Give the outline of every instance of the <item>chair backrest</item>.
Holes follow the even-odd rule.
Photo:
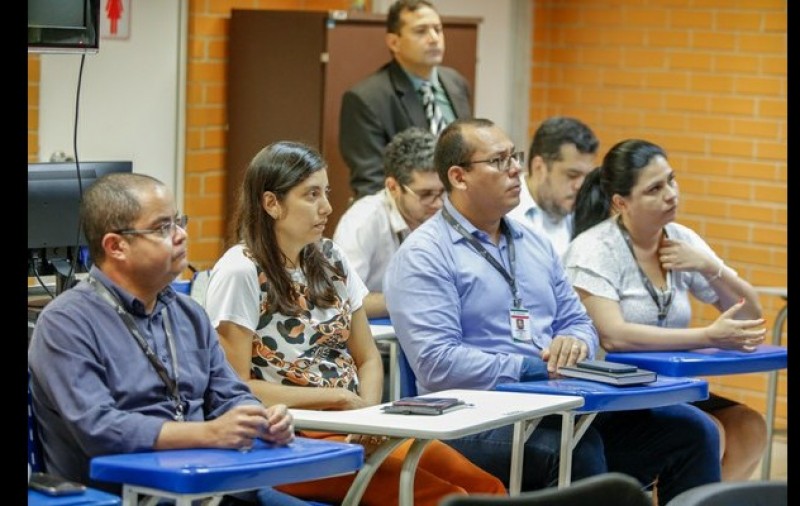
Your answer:
[[[786,506],[788,502],[788,485],[786,480],[749,480],[751,481],[727,482],[721,482],[702,485],[683,492],[672,499],[666,506]]]
[[[398,351],[397,355],[399,375],[400,385],[400,397],[412,397],[417,395],[417,390],[415,374],[402,350],[402,346],[398,346]]]
[[[32,397],[30,385],[30,370],[28,370],[28,399],[27,403],[28,415],[28,462],[32,472],[45,472],[44,466],[43,455],[38,430],[38,426],[33,412]]]
[[[594,476],[575,481],[569,487],[561,488],[552,487],[523,493],[513,497],[501,497],[484,495],[456,496],[450,496],[441,501],[439,506],[526,506],[530,505],[541,506],[583,506],[589,504],[624,506],[652,506],[652,498],[642,488],[638,481],[634,478],[625,474],[612,472]]]

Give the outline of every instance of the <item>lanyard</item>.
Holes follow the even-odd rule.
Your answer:
[[[635,255],[630,235],[619,217],[616,221],[627,246],[633,257],[638,269],[642,282],[658,309],[658,325],[662,326],[672,303],[673,298],[672,281],[672,270],[667,270],[667,284],[669,288],[665,291],[661,290],[658,293],[652,283],[642,269]],[[666,228],[663,235],[667,236]]]
[[[163,382],[167,387],[175,406],[174,420],[179,421],[184,421],[184,407],[179,390],[178,379],[178,367],[176,347],[170,319],[165,306],[162,310],[162,314],[166,336],[169,347],[174,375],[174,379],[170,377],[166,368],[158,358],[150,346],[141,334],[132,317],[122,306],[118,299],[102,284],[90,275],[87,280],[98,294],[115,309],[117,313],[122,319]]]
[[[502,275],[512,290],[514,308],[521,308],[521,300],[518,295],[515,277],[515,249],[512,235],[508,226],[505,222],[501,222],[501,228],[507,241],[508,246],[509,262],[511,269],[510,275],[501,264],[481,245],[479,241],[466,230],[461,224],[457,222],[449,212],[446,207],[442,207],[442,214],[446,221],[468,241],[470,245]]]

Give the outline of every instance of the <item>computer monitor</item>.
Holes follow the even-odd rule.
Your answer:
[[[87,265],[79,259],[80,247],[87,244],[80,225],[79,210],[82,194],[97,179],[106,174],[116,172],[132,172],[132,161],[90,161],[86,162],[28,163],[28,247],[29,275],[45,276],[56,275],[56,291],[59,293],[67,287],[63,286],[75,272],[81,272]],[[80,179],[78,175],[78,164],[80,168]]]

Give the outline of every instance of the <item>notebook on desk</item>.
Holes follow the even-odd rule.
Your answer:
[[[558,373],[563,376],[601,382],[619,386],[640,384],[654,382],[657,378],[657,374],[651,370],[642,369],[626,364],[602,361],[586,361],[586,363],[577,363],[573,366],[562,366],[558,368]]]

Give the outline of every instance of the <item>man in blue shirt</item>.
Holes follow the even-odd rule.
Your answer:
[[[559,366],[594,357],[599,344],[596,331],[565,276],[555,251],[548,238],[504,216],[519,203],[520,177],[524,156],[498,126],[486,119],[456,120],[441,133],[433,159],[447,195],[443,208],[411,234],[391,260],[383,285],[387,306],[400,343],[417,378],[418,389],[423,393],[455,388],[492,390],[500,383],[556,378]],[[658,502],[663,505],[685,489],[720,480],[719,432],[703,413],[690,405],[679,405],[647,410],[600,413],[574,449],[572,477],[576,479],[614,470],[634,476],[645,486],[658,480]],[[523,491],[557,484],[561,417],[545,417],[525,444]],[[486,470],[508,483],[513,430],[511,426],[448,442]]]
[[[228,364],[211,323],[203,308],[188,296],[176,293],[169,284],[187,267],[186,216],[177,214],[172,194],[160,181],[142,174],[118,173],[99,178],[83,195],[81,217],[93,265],[87,278],[49,303],[38,317],[28,354],[33,404],[39,425],[47,471],[64,478],[119,493],[118,487],[89,480],[89,459],[98,455],[183,448],[249,448],[256,438],[283,445],[294,440],[292,417],[285,405],[263,406]],[[267,487],[258,493],[263,504],[306,504]]]

